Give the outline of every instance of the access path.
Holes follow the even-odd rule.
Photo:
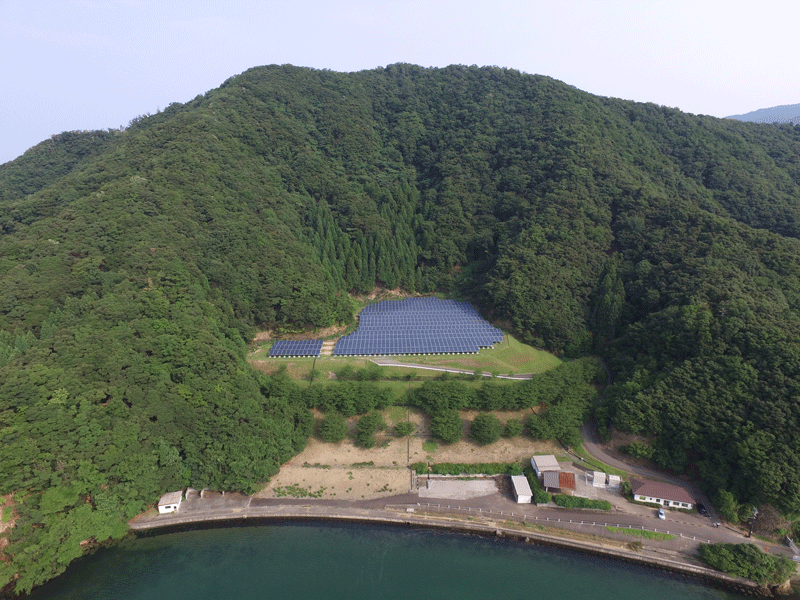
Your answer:
[[[370,358],[370,361],[380,366],[401,367],[459,374],[474,375],[476,372],[465,369],[418,364],[398,362],[397,360],[390,358]],[[502,379],[519,380],[530,380],[534,374],[500,375],[493,375],[492,373],[482,372],[481,376],[485,378],[490,378],[494,377]]]

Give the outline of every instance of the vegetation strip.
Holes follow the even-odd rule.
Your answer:
[[[653,540],[661,541],[675,539],[675,535],[659,532],[655,532],[643,529],[639,529],[607,526],[605,528],[610,532],[616,533]]]

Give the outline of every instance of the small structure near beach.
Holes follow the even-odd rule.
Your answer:
[[[159,514],[164,514],[176,512],[179,510],[182,499],[182,491],[171,492],[163,495],[158,502],[157,506]]]
[[[527,479],[524,475],[516,475],[511,476],[512,486],[515,499],[517,503],[531,503],[533,494]]]

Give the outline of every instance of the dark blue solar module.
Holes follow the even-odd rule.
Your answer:
[[[323,344],[323,340],[277,340],[273,345],[267,357],[304,357],[319,356]]]
[[[373,355],[477,353],[480,348],[491,347],[503,339],[502,331],[492,326],[480,316],[474,308],[467,303],[428,297],[384,301],[369,305],[360,313],[358,330],[340,339],[335,346],[334,355]]]

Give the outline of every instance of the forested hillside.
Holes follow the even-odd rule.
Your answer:
[[[523,341],[572,357],[595,353],[605,357],[615,381],[597,415],[601,422],[651,437],[652,458],[665,467],[698,472],[717,501],[745,505],[768,501],[789,512],[800,508],[800,249],[800,129],[687,115],[674,109],[592,96],[555,80],[500,68],[452,67],[435,70],[402,64],[348,75],[286,66],[253,68],[190,102],[135,119],[126,130],[56,135],[0,169],[0,478],[3,494],[14,494],[18,517],[2,581],[23,570],[22,590],[61,571],[81,550],[79,541],[121,534],[120,524],[169,489],[185,486],[250,490],[302,447],[312,431],[307,399],[283,379],[254,374],[244,360],[244,343],[258,326],[326,326],[353,320],[351,296],[381,285],[413,292],[451,291],[473,298],[487,316],[506,323]]]

